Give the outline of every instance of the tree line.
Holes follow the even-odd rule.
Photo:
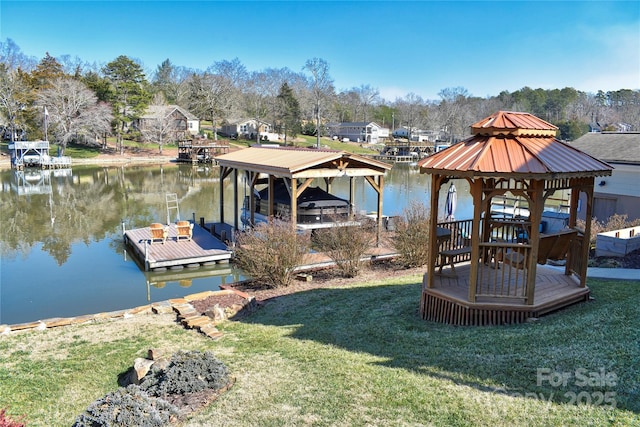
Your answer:
[[[218,138],[215,130],[225,123],[250,118],[271,124],[275,131],[285,135],[285,142],[298,134],[316,135],[318,145],[328,122],[375,122],[386,127],[430,130],[438,132],[442,140],[454,142],[467,137],[469,125],[499,110],[529,112],[559,127],[559,139],[572,140],[589,131],[591,125],[603,130],[640,131],[640,90],[625,89],[587,93],[569,87],[561,89],[533,89],[528,87],[483,98],[473,96],[462,86],[441,89],[438,100],[427,100],[412,92],[392,100],[382,99],[377,88],[367,84],[342,90],[336,90],[327,61],[320,58],[308,59],[298,72],[285,67],[248,71],[239,59],[214,61],[205,71],[175,65],[168,58],[151,71],[146,71],[141,61],[122,55],[107,64],[90,63],[65,55],[55,58],[48,54],[40,60],[25,55],[11,38],[0,43],[0,121],[5,139],[26,138],[47,138],[65,148],[68,143],[106,144],[106,136],[115,136],[117,148],[123,150],[123,139],[153,140],[149,135],[142,135],[130,126],[151,105],[175,104],[212,123],[214,131],[211,137]]]

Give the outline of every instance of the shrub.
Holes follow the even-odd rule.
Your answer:
[[[356,277],[360,270],[362,263],[362,258],[372,246],[375,241],[375,236],[376,224],[365,217],[362,227],[350,226],[325,228],[316,230],[313,235],[313,242],[319,251],[326,253],[336,264],[345,277]]]
[[[261,223],[252,229],[236,234],[236,246],[234,250],[234,260],[238,267],[244,271],[247,275],[269,287],[278,287],[291,285],[294,277],[294,269],[302,264],[304,257],[309,251],[310,246],[308,236],[299,234],[289,222],[274,219],[266,223]]]
[[[413,201],[404,209],[403,214],[397,219],[396,226],[396,234],[394,240],[394,244],[395,248],[399,254],[399,260],[405,268],[419,267],[425,264],[428,260],[429,224],[429,211],[426,205]]]
[[[640,219],[628,220],[628,214],[614,214],[607,219],[606,223],[598,221],[597,218],[593,218],[591,225],[590,238],[590,243],[593,248],[596,242],[597,234],[609,231],[632,227],[640,225]],[[584,230],[586,225],[584,220],[577,220],[576,223],[577,227]]]
[[[0,427],[24,427],[25,425],[22,421],[18,421],[12,419],[6,415],[6,411],[7,410],[4,409],[0,410]]]
[[[230,380],[228,371],[225,365],[210,352],[188,351],[182,351],[173,355],[169,364],[165,369],[159,369],[152,367],[151,371],[141,380],[140,387],[152,396],[163,397],[170,395],[182,395],[207,390],[219,390],[228,384]]]
[[[137,385],[131,385],[125,388],[120,388],[114,392],[109,393],[102,398],[95,401],[87,408],[86,412],[78,416],[72,426],[76,427],[125,426],[136,426],[147,427],[168,425],[172,420],[178,416],[178,409],[162,399],[150,396]]]

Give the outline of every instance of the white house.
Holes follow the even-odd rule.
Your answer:
[[[256,140],[256,135],[258,132],[260,136],[260,140],[275,141],[280,139],[281,135],[273,132],[272,124],[259,120],[253,119],[241,119],[224,122],[219,133],[232,138],[242,138],[252,140]]]
[[[640,192],[638,188],[640,177],[640,132],[590,132],[575,140],[570,145],[598,159],[609,163],[614,169],[611,176],[599,178],[596,182],[594,197],[593,215],[601,222],[605,222],[612,214],[627,214],[629,220],[640,218]]]
[[[199,123],[199,119],[189,111],[177,105],[150,105],[142,116],[134,122],[133,127],[141,131],[149,128],[153,123],[163,119],[168,123],[172,120],[171,126],[174,130],[176,140],[183,140],[190,136],[196,135],[200,132]]]
[[[439,137],[439,133],[435,131],[418,129],[416,128],[411,128],[411,135],[410,140],[416,142],[436,142]],[[392,135],[396,138],[409,138],[409,129],[405,125],[394,130]]]
[[[335,122],[327,124],[327,129],[331,137],[342,140],[347,140],[354,142],[364,142],[373,144],[382,143],[389,137],[389,129],[381,126],[374,122],[343,122],[339,123]]]

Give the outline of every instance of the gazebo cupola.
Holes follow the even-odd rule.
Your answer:
[[[420,173],[431,174],[431,212],[438,212],[439,193],[443,185],[453,179],[464,179],[468,181],[474,206],[472,219],[437,224],[437,215],[430,215],[431,236],[437,236],[429,241],[429,264],[425,275],[421,306],[423,318],[458,324],[512,323],[542,314],[588,298],[589,291],[586,285],[586,263],[588,258],[594,177],[611,174],[612,167],[556,139],[557,127],[528,113],[499,111],[471,125],[471,137],[419,162]],[[567,229],[551,234],[542,232],[541,225],[545,201],[558,190],[570,190],[569,225]],[[492,200],[506,195],[523,200],[526,209],[509,215],[492,211]],[[550,256],[566,260],[564,271],[552,280],[553,272],[542,267]],[[581,194],[587,220],[585,230],[576,229],[577,213]],[[456,263],[464,264],[455,270]],[[543,279],[547,285],[538,285]]]

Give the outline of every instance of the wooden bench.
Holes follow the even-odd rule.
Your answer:
[[[471,246],[465,246],[455,249],[441,251],[439,254],[440,256],[440,264],[438,273],[441,274],[443,266],[447,263],[450,265],[452,274],[454,276],[456,276],[454,265],[454,260],[456,256],[467,254],[471,253]],[[448,260],[448,262],[444,261]]]
[[[568,230],[563,230],[555,233],[547,234],[541,234],[538,249],[538,256],[537,263],[545,265],[548,259],[555,260],[561,260],[565,259],[569,250],[572,241],[577,235],[577,230],[572,229]]]
[[[189,242],[192,238],[193,224],[188,221],[177,221],[176,226],[177,233],[176,237],[176,241],[178,241],[182,238],[187,239]]]
[[[151,235],[150,244],[159,239],[164,245],[168,236],[168,228],[163,225],[159,223],[154,223],[150,225],[150,231]]]

